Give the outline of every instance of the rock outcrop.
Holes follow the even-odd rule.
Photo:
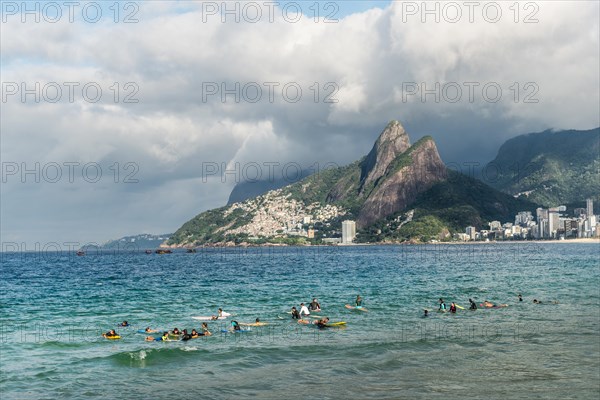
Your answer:
[[[357,227],[365,227],[382,218],[403,210],[416,200],[417,196],[430,188],[436,183],[444,180],[447,176],[446,168],[439,156],[437,149],[433,140],[427,137],[423,139],[390,162],[377,183],[364,202],[357,219]]]
[[[376,184],[379,179],[384,175],[393,161],[401,154],[410,148],[410,139],[401,124],[397,121],[391,121],[377,139],[372,149],[362,162],[361,165],[360,194],[365,195],[365,190]]]

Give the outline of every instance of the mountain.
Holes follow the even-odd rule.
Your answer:
[[[158,247],[172,236],[172,234],[152,235],[154,234],[141,234],[137,235],[127,236],[114,240],[110,240],[98,247],[99,249],[108,250],[143,250],[156,248]],[[88,246],[88,250],[92,250],[98,248],[95,246]]]
[[[360,160],[346,166],[317,172],[295,183],[246,200],[201,213],[187,222],[172,235],[167,245],[177,247],[250,243],[286,243],[290,244],[317,243],[326,238],[339,237],[341,222],[346,219],[355,220],[360,234],[359,238],[386,241],[388,237],[370,235],[374,228],[393,219],[400,221],[403,215],[411,215],[401,222],[404,229],[425,224],[433,236],[456,229],[462,231],[467,224],[482,226],[490,219],[514,219],[514,212],[530,209],[536,205],[512,198],[489,187],[480,182],[448,171],[442,161],[432,138],[426,135],[411,146],[407,132],[398,121],[392,121],[385,128],[368,154]],[[314,238],[308,238],[308,229],[314,229]]]
[[[600,128],[584,131],[572,130],[556,132],[550,130],[518,136],[507,141],[500,148],[496,157],[485,169],[490,172],[485,182],[504,192],[525,198],[548,207],[564,204],[580,203],[587,198],[600,199]]]

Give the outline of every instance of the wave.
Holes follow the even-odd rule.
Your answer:
[[[198,357],[198,353],[207,353],[208,351],[195,346],[184,346],[180,347],[152,348],[144,348],[133,350],[120,352],[109,355],[107,358],[118,365],[133,367],[145,367],[155,365],[167,365],[179,363],[184,359],[191,357]]]

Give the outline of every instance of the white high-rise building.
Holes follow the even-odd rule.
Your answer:
[[[536,211],[536,217],[538,225],[538,238],[550,238],[549,221],[549,213],[547,209],[537,208]]]
[[[475,240],[476,238],[476,228],[472,226],[468,226],[466,229],[466,232],[465,232],[468,237],[469,240]]]
[[[559,213],[559,208],[555,207],[553,208],[548,209],[548,228],[549,236],[551,237],[555,237],[556,235],[556,231],[560,228]]]
[[[356,235],[356,226],[355,221],[347,220],[342,222],[342,243],[344,244],[348,244],[352,243]]]
[[[590,218],[593,214],[594,216],[593,209],[593,199],[589,198],[587,199],[586,200],[586,213],[588,218]]]

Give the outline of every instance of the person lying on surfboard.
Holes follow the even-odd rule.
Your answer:
[[[493,303],[486,300],[480,305],[487,308],[498,308],[505,307],[509,306],[507,304],[503,304],[497,305]]]
[[[328,317],[324,317],[324,318],[312,321],[303,319],[298,320],[298,323],[302,324],[309,325],[313,324],[318,326],[319,327],[325,327],[328,322],[329,322],[329,318]]]
[[[146,327],[144,331],[147,333],[156,333],[160,332],[158,330],[154,330],[149,327]]]
[[[162,336],[159,337],[147,336],[145,340],[148,341],[168,341],[168,332],[164,332]]]
[[[107,332],[101,335],[106,338],[110,338],[120,336],[114,331],[116,330],[112,329]]]
[[[259,318],[256,318],[254,323],[240,323],[240,325],[245,326],[257,327],[262,326],[268,325],[269,324],[265,322],[261,322]]]

